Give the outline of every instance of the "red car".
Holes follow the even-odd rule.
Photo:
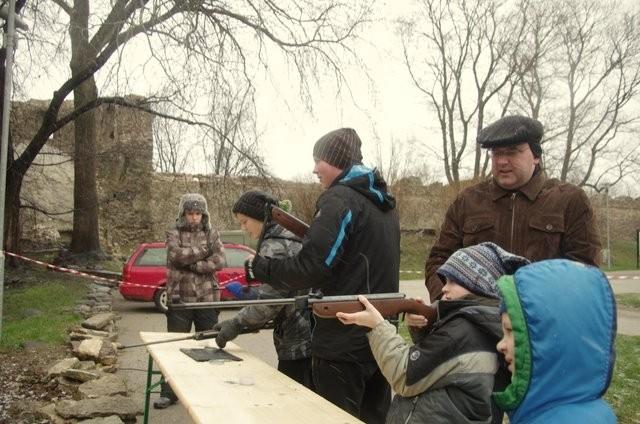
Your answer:
[[[122,276],[123,283],[118,287],[121,294],[126,300],[147,301],[154,301],[157,308],[164,313],[167,309],[167,297],[165,292],[166,278],[166,246],[164,242],[155,242],[153,243],[142,243],[136,248],[124,266]],[[226,282],[237,281],[246,287],[247,283],[244,274],[244,262],[247,257],[256,254],[254,250],[244,245],[224,243],[227,264],[226,267],[216,272],[217,278],[221,287],[220,295],[222,300],[229,300],[236,299],[230,291],[225,288]]]

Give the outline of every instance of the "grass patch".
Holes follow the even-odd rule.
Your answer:
[[[636,259],[637,249],[635,240],[611,240],[611,260],[612,264],[611,268],[606,267],[607,263],[603,257],[602,269],[606,271],[631,270],[636,269],[637,261]],[[603,246],[603,248],[606,248],[606,239],[601,235]]]
[[[629,308],[640,309],[640,294],[636,293],[626,293],[622,294],[618,294],[615,296],[617,305]]]
[[[25,267],[15,270],[8,269],[6,275],[7,282],[4,293],[2,338],[0,340],[0,349],[14,349],[19,347],[26,341],[40,341],[52,345],[65,343],[67,328],[82,321],[81,317],[73,313],[73,309],[77,300],[83,298],[87,292],[86,282],[80,278],[39,269]]]
[[[605,395],[605,399],[611,404],[618,418],[619,423],[623,424],[640,423],[640,391],[638,391],[638,379],[640,375],[640,336],[630,336],[618,335],[616,339],[616,349],[617,355],[612,382],[610,387]]]
[[[401,238],[401,247],[400,270],[413,272],[400,272],[400,280],[406,280],[423,279],[425,262],[430,249],[435,240],[434,236],[423,236],[413,233],[402,233]]]

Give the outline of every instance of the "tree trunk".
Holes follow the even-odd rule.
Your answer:
[[[9,168],[7,175],[7,180],[5,198],[4,237],[4,249],[9,252],[20,253],[20,237],[21,233],[20,216],[20,210],[21,206],[20,199],[20,193],[23,180],[22,175],[17,175]],[[12,259],[7,258],[8,264],[16,264]]]
[[[104,256],[100,246],[99,233],[99,212],[96,182],[96,131],[95,112],[93,109],[77,118],[74,123],[74,203],[73,226],[71,245],[71,252],[75,254],[87,254],[98,258]],[[96,60],[96,52],[89,43],[88,36],[89,0],[74,0],[74,11],[71,17],[70,34],[72,49],[71,66],[72,76],[76,76],[86,64]],[[93,75],[74,90],[74,107],[78,108],[97,98],[97,89]]]

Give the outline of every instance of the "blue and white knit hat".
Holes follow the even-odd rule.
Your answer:
[[[526,258],[518,256],[504,250],[494,243],[490,242],[485,242],[475,245],[460,249],[453,253],[443,265],[437,269],[437,273],[444,282],[447,278],[464,287],[472,293],[487,297],[500,298],[496,282],[500,276],[513,273],[520,267],[531,263]]]

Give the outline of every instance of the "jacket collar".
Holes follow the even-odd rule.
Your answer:
[[[458,311],[463,308],[473,306],[488,306],[497,307],[499,304],[499,300],[476,295],[472,293],[455,300],[439,300],[437,303],[438,319],[442,319]]]
[[[547,178],[543,170],[536,170],[530,180],[523,186],[517,190],[527,197],[530,201],[534,201],[540,193]],[[507,190],[501,187],[494,182],[496,181],[492,179],[491,184],[491,196],[493,201],[497,200],[513,193],[513,191]]]

